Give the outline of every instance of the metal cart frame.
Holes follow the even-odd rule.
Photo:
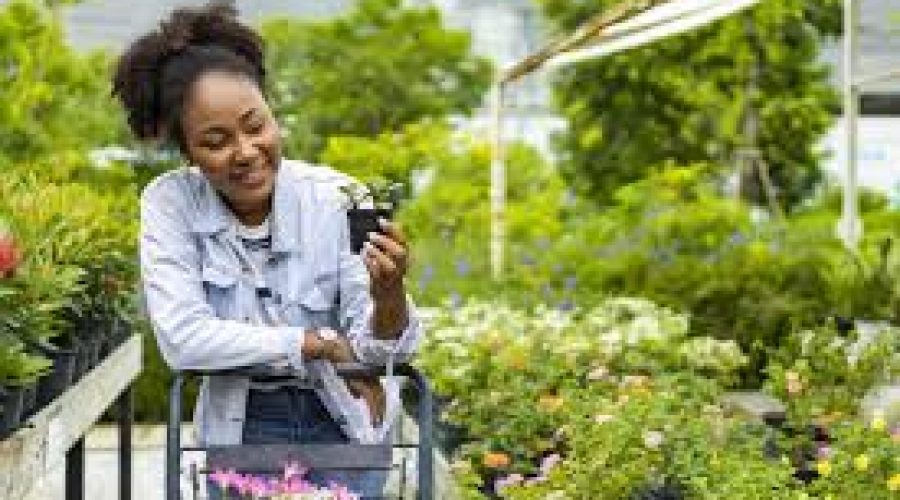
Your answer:
[[[180,431],[184,382],[188,376],[258,376],[291,378],[297,375],[290,368],[251,367],[212,371],[175,371],[169,394],[169,413],[166,442],[166,500],[181,500],[180,483],[182,451],[206,451],[208,470],[211,459],[218,468],[231,468],[252,472],[274,472],[289,461],[298,461],[309,468],[351,470],[384,469],[385,457],[389,466],[393,448],[417,448],[417,500],[430,500],[434,497],[433,457],[433,396],[427,379],[411,365],[395,365],[390,374],[405,377],[412,381],[418,394],[418,399],[416,420],[419,426],[418,443],[366,445],[352,443],[324,444],[247,445],[182,447]],[[353,363],[335,365],[338,375],[345,377],[381,376],[386,374],[386,368]]]

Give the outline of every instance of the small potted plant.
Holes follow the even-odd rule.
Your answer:
[[[382,228],[378,221],[382,219],[390,220],[399,204],[402,190],[402,185],[381,179],[377,179],[365,183],[344,185],[340,188],[346,197],[346,206],[350,235],[351,248],[353,252],[359,254],[370,233],[382,233]]]

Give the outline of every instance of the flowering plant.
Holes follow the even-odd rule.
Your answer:
[[[210,476],[211,481],[222,489],[227,499],[230,493],[236,493],[240,499],[302,500],[355,500],[360,498],[343,486],[334,484],[327,488],[321,488],[307,481],[303,477],[307,471],[298,464],[286,464],[282,476],[276,478],[237,473],[233,470],[216,470]]]
[[[0,221],[0,279],[12,277],[19,265],[21,260],[21,253],[12,235],[1,219]]]
[[[464,426],[467,442],[456,450],[459,477],[481,476],[483,493],[513,492],[519,486],[532,486],[545,493],[538,485],[551,480],[560,463],[565,463],[581,436],[568,435],[564,429],[582,421],[590,427],[612,419],[626,403],[643,401],[657,392],[656,377],[671,372],[692,373],[724,382],[746,359],[734,343],[702,338],[688,338],[688,318],[646,300],[629,298],[610,298],[591,310],[562,310],[540,307],[528,312],[502,304],[471,302],[461,307],[441,311],[430,321],[429,336],[418,360],[433,382],[437,392],[449,399],[445,416],[450,423]],[[636,439],[659,448],[666,441],[660,428],[634,428]],[[637,479],[646,480],[648,468],[640,468],[621,488]],[[701,384],[690,386],[698,391],[709,391]],[[719,359],[710,359],[711,353],[720,354]],[[693,403],[686,407],[703,407]]]

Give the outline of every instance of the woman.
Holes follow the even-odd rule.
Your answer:
[[[124,107],[132,130],[141,140],[174,143],[189,166],[160,176],[142,192],[140,249],[142,280],[149,314],[163,359],[175,370],[211,370],[250,365],[287,363],[307,376],[288,384],[273,380],[221,377],[203,380],[195,417],[199,441],[206,446],[246,443],[375,442],[384,440],[399,400],[395,385],[375,379],[346,381],[335,375],[331,363],[353,361],[377,364],[404,361],[411,355],[420,336],[419,322],[403,287],[409,252],[399,227],[383,220],[384,235],[372,234],[361,255],[351,253],[340,187],[351,180],[330,169],[281,158],[279,128],[266,101],[263,50],[259,35],[237,21],[232,8],[213,3],[200,9],[176,9],[158,29],[136,40],[118,60],[113,91]],[[367,497],[381,494],[385,473],[330,474],[314,471],[308,478],[323,485],[335,479]]]

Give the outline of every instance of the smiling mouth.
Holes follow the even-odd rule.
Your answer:
[[[232,183],[245,188],[253,188],[258,187],[264,183],[266,179],[264,169],[260,167],[261,168],[254,168],[238,173],[234,173],[229,176]]]

